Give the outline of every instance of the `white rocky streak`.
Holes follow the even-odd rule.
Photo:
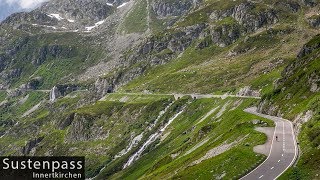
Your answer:
[[[225,152],[229,150],[244,140],[249,134],[246,135],[246,136],[237,140],[233,142],[228,144],[229,143],[225,142],[219,146],[213,148],[208,151],[204,156],[199,159],[192,162],[189,166],[192,166],[200,163],[205,160],[212,158]]]
[[[131,151],[134,146],[135,148],[142,139],[143,135],[143,133],[140,134],[134,138],[132,140],[126,149],[123,150],[115,156],[115,159],[120,157],[126,154],[130,151]]]
[[[201,120],[196,123],[196,125],[200,123],[206,119],[216,111],[219,107],[220,106],[216,107],[207,113]]]
[[[149,126],[149,130],[151,130],[154,126],[155,128],[155,126],[162,116],[167,112],[170,107],[174,102],[170,103],[164,110],[160,111],[160,112],[158,116],[154,122]]]
[[[161,135],[172,122],[184,111],[182,109],[181,111],[172,117],[159,131],[151,135],[148,139],[137,152],[130,157],[128,161],[124,164],[123,169],[127,168],[129,166],[135,161],[140,158],[141,155],[148,146],[161,136]]]
[[[19,124],[19,122],[16,122],[13,127],[9,128],[1,137],[0,135],[0,138],[2,138],[9,133],[11,129]]]
[[[37,110],[40,106],[42,102],[41,102],[37,104],[33,107],[27,111],[22,115],[22,119],[23,118],[27,116]]]
[[[224,104],[224,105],[216,115],[215,118],[217,118],[221,117],[226,110],[227,106],[231,103],[230,102],[229,100],[228,102]]]

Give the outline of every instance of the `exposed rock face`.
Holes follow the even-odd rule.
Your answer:
[[[308,84],[310,87],[310,91],[314,93],[317,92],[319,92],[320,90],[320,75],[315,72],[313,72],[308,78]]]
[[[253,32],[257,30],[262,27],[278,22],[278,17],[276,11],[272,9],[267,9],[264,11],[260,11],[258,14],[253,11],[255,7],[254,3],[248,2],[239,5],[226,10],[217,10],[213,12],[210,16],[211,19],[215,21],[219,21],[225,19],[223,18],[231,17],[235,19],[240,25],[244,27],[244,31],[245,33],[249,32]]]
[[[16,13],[10,16],[1,23],[2,24],[4,24],[12,26],[17,29],[20,29],[22,24],[31,24],[29,23],[38,24],[54,26],[58,23],[58,20],[56,19],[50,18],[46,13],[38,11],[31,11],[33,12],[28,12]]]
[[[89,27],[94,25],[96,23],[105,19],[116,11],[117,8],[106,1],[100,0],[90,0],[92,1],[84,0],[51,0],[46,2],[39,8],[30,12],[17,13],[9,17],[0,24],[9,25],[16,29],[25,30],[23,31],[31,32],[31,34],[34,29],[48,31],[72,31],[85,30],[85,27]],[[123,2],[121,1],[115,1],[118,2]]]
[[[316,0],[302,0],[302,3],[305,5],[313,7],[317,5],[318,3],[318,1]]]
[[[75,114],[72,122],[69,127],[68,132],[66,136],[66,141],[69,142],[73,142],[84,141],[93,140],[104,139],[109,136],[108,135],[108,131],[106,131],[101,127],[99,127],[94,124],[95,118],[87,115],[83,115]]]
[[[28,155],[32,149],[36,147],[44,138],[45,137],[40,137],[33,140],[30,140],[22,149],[22,154],[24,155]]]
[[[66,0],[62,1],[58,0],[53,0],[46,3],[41,7],[41,11],[46,13],[53,14],[61,14],[66,18],[76,20],[87,20],[98,21],[104,19],[108,16],[113,13],[115,7],[108,5],[106,1],[96,0],[92,1],[84,0]]]
[[[307,19],[307,20],[310,25],[311,26],[315,28],[319,28],[320,26],[320,16],[319,15],[315,15],[311,17]]]
[[[159,19],[160,18],[164,18],[170,16],[180,16],[188,12],[193,7],[199,4],[202,1],[196,0],[190,0],[172,1],[154,0],[151,4],[153,10]]]
[[[76,91],[80,89],[80,86],[73,84],[66,84],[62,85],[57,85],[53,87],[50,93],[50,101],[56,101],[54,100],[62,96],[65,96],[70,93],[74,91]]]
[[[261,113],[275,116],[281,116],[281,111],[280,113],[279,108],[276,104],[275,106],[271,101],[265,99],[261,102],[260,103],[258,106],[258,107],[257,111]]]
[[[304,45],[302,49],[300,51],[297,56],[299,58],[301,58],[309,54],[310,54],[316,50],[320,48],[320,43],[317,41],[314,42],[316,43],[311,43]],[[320,35],[317,35],[316,38],[320,38]]]
[[[42,46],[34,56],[32,62],[35,65],[40,65],[48,58],[71,58],[75,52],[75,51],[76,50],[71,47],[64,47],[60,45],[52,45],[48,46]]]
[[[112,84],[112,81],[114,80],[110,79],[98,78],[95,83],[94,88],[96,93],[98,97],[102,97],[106,94],[108,93],[112,93],[114,90],[114,84]]]
[[[234,25],[222,25],[214,28],[216,29],[212,30],[212,35],[211,33],[213,43],[214,43],[221,47],[224,47],[233,43],[237,40],[238,40],[241,35],[240,28],[237,24],[232,24]]]
[[[188,47],[189,47],[193,40],[198,38],[201,34],[202,34],[203,30],[208,26],[204,24],[197,24],[199,25],[190,26],[185,28],[181,28],[180,31],[176,32],[172,34],[161,37],[153,37],[144,42],[138,50],[138,56],[153,53],[159,53],[164,50],[167,49],[175,53],[179,53],[186,49]]]
[[[251,87],[247,86],[243,88],[239,90],[240,91],[236,94],[239,96],[250,96],[259,97],[260,95],[260,91],[252,90]]]
[[[294,129],[297,135],[298,135],[301,129],[303,124],[307,122],[312,118],[314,114],[313,112],[309,110],[310,111],[308,111],[304,113],[305,114],[301,113],[297,116],[296,117],[293,122],[294,124]]]

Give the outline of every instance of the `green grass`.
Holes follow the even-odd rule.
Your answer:
[[[127,94],[117,93],[113,93],[105,96],[103,100],[106,101],[119,102],[136,103],[146,103],[154,101],[157,101],[163,99],[165,99],[174,98],[170,95],[164,95],[148,94]]]
[[[301,150],[300,157],[296,166],[289,169],[280,179],[318,179],[319,172],[320,153],[319,155],[320,137],[320,131],[319,114],[320,110],[319,99],[319,92],[311,92],[311,84],[309,83],[311,75],[319,75],[320,64],[318,60],[319,50],[317,47],[320,41],[319,36],[317,36],[305,45],[310,49],[315,48],[313,51],[303,57],[294,59],[291,63],[291,69],[282,73],[281,82],[275,90],[265,96],[265,99],[274,104],[277,105],[286,118],[293,120],[299,114],[303,114],[310,109],[313,113],[313,117],[310,121],[303,124],[298,139]]]
[[[5,92],[0,92],[0,102],[4,101],[7,97],[7,93]]]
[[[274,125],[269,120],[263,119],[246,113],[241,110],[255,102],[252,100],[247,100],[240,105],[236,110],[231,110],[235,100],[229,99],[225,100],[213,99],[196,100],[186,107],[185,112],[180,115],[169,127],[163,134],[170,133],[167,137],[152,148],[148,153],[143,156],[134,164],[128,168],[108,178],[111,179],[157,179],[162,178],[166,179],[171,178],[193,179],[199,176],[202,178],[215,176],[222,174],[225,170],[227,178],[237,177],[252,169],[252,165],[257,163],[264,159],[264,156],[255,154],[252,150],[253,146],[263,143],[266,139],[265,135],[253,130],[253,125],[249,122],[254,119],[260,119],[266,122],[271,126]],[[238,139],[246,136],[246,138],[237,145],[224,153],[214,158],[206,160],[196,166],[188,167],[191,162],[203,156],[208,150],[218,146],[225,142],[232,142]],[[219,118],[215,118],[218,110],[201,123],[197,125],[195,124],[209,111],[215,107],[223,105],[228,102],[230,102],[226,112]],[[186,156],[182,156],[192,147],[207,138],[210,140],[202,146]],[[179,153],[179,158],[172,158],[171,154]],[[251,156],[249,164],[244,159]],[[172,177],[175,170],[179,173],[176,176]]]
[[[129,34],[130,33],[135,33],[144,32],[146,31],[148,27],[147,16],[147,0],[141,0],[134,2],[136,3],[134,7],[126,16],[122,24],[121,25],[120,30],[125,33]]]

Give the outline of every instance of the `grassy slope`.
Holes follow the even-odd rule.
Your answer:
[[[314,35],[314,31],[308,28],[299,29],[304,22],[300,22],[303,17],[299,16],[295,22],[284,22],[273,27],[274,31],[254,33],[247,39],[243,37],[233,45],[225,48],[219,48],[214,46],[201,50],[191,47],[180,57],[167,64],[153,68],[147,71],[146,75],[139,78],[121,89],[124,91],[130,91],[139,92],[146,89],[156,92],[190,92],[209,93],[219,90],[233,91],[238,87],[251,84],[256,89],[262,88],[264,93],[272,92],[272,82],[279,77],[284,65],[292,61],[301,45]],[[171,176],[173,171],[178,170],[174,178],[199,177],[217,177],[225,173],[225,178],[238,177],[250,169],[252,165],[262,160],[264,156],[258,156],[252,152],[252,146],[265,142],[265,136],[253,130],[253,125],[248,122],[259,118],[242,112],[243,108],[251,104],[251,101],[246,101],[235,110],[226,112],[221,118],[220,123],[212,116],[194,128],[195,122],[205,115],[212,107],[221,106],[228,101],[236,101],[231,99],[223,100],[208,99],[204,100],[197,100],[188,105],[185,112],[169,127],[170,134],[166,139],[126,170],[114,174],[111,178],[131,179],[142,178],[166,178]],[[117,102],[124,97],[120,95],[107,96],[106,102],[101,102],[78,109],[77,104],[85,97],[64,98],[52,105],[48,104],[30,117],[22,120],[23,124],[17,128],[26,128],[26,133],[30,132],[28,128],[33,125],[39,126],[42,131],[36,136],[46,136],[36,154],[43,155],[52,150],[54,155],[81,155],[85,154],[88,160],[87,169],[87,175],[91,176],[97,173],[102,166],[109,165],[101,176],[110,175],[117,171],[121,170],[121,166],[129,156],[127,155],[112,162],[113,156],[120,151],[128,144],[130,137],[129,131],[138,134],[145,129],[145,123],[153,119],[164,106],[163,97],[159,99],[152,97],[129,97],[128,102]],[[96,124],[105,128],[115,128],[111,135],[108,139],[79,142],[66,144],[65,139],[69,130],[56,128],[59,120],[63,120],[72,112],[94,118]],[[36,70],[36,75],[44,76],[48,81],[42,87],[50,87],[60,78],[69,74],[65,67],[75,72],[80,71],[82,66],[87,66],[83,54],[79,53],[75,59],[60,59],[56,61],[51,59]],[[146,14],[144,10],[146,6],[146,1],[141,0],[134,10],[134,16],[129,14],[123,25],[123,30],[128,32],[142,32],[146,30]],[[186,165],[203,156],[208,150],[218,146],[225,142],[230,142],[248,134],[249,135],[244,141],[230,150],[218,156],[191,167],[187,167]],[[303,168],[303,173],[314,170],[310,167],[316,167],[317,161],[310,162],[311,153],[317,152],[315,148],[308,148],[310,144],[307,130],[300,136],[303,141],[306,153],[299,167]],[[29,139],[34,137],[21,135],[21,138],[10,136],[0,139],[0,143],[7,147],[4,154],[14,154]],[[190,154],[176,159],[172,158],[170,154],[181,153],[179,156],[206,138],[210,138],[208,142]],[[197,16],[189,15],[198,19],[177,23],[181,27],[203,21],[208,21],[208,17],[200,12]],[[284,63],[276,66],[272,69],[265,68],[271,63],[276,64],[278,58],[283,59]],[[138,114],[142,112],[133,122],[127,123],[128,115]],[[18,80],[17,84],[25,82],[31,74],[31,71],[24,74],[25,79]],[[19,107],[19,114],[33,106],[27,103],[27,107]],[[66,35],[51,36],[53,39],[58,38],[63,42]],[[229,51],[242,52],[235,56],[228,56]],[[172,108],[166,116],[168,118],[176,112]],[[216,7],[223,7],[228,8],[230,4],[220,4]],[[231,19],[224,19],[222,23],[232,23]],[[306,125],[306,130],[319,125],[315,123],[310,128]],[[181,106],[185,100],[181,100],[176,106]],[[117,137],[120,132],[125,132],[122,137]],[[263,69],[272,73],[262,74]],[[251,162],[247,164],[247,157],[251,157]],[[221,1],[209,1],[207,2],[224,3]],[[48,66],[52,68],[52,72],[47,71]],[[142,22],[134,26],[132,22]],[[78,49],[84,53],[88,51],[82,51],[84,47]],[[243,54],[243,49],[250,49]],[[116,109],[111,113],[109,109]],[[44,42],[51,41],[45,38]],[[5,150],[0,147],[0,152]],[[226,162],[222,167],[221,162]],[[298,112],[302,109],[298,109],[294,112]],[[309,103],[305,102],[301,106]],[[10,112],[5,114],[15,114]],[[309,166],[305,166],[305,161]],[[237,167],[233,168],[236,163]]]
[[[301,155],[296,167],[290,168],[288,172],[283,175],[280,179],[317,179],[320,172],[320,156],[319,152],[320,138],[320,125],[319,121],[320,119],[319,115],[320,109],[319,99],[320,95],[319,92],[310,92],[311,87],[308,80],[311,74],[319,74],[320,70],[319,57],[320,52],[318,48],[312,53],[302,58],[296,59],[293,62],[299,65],[294,69],[293,74],[285,75],[286,79],[280,85],[277,89],[272,92],[267,94],[265,98],[272,102],[276,106],[278,106],[280,110],[286,118],[293,120],[298,114],[303,113],[309,110],[313,110],[313,118],[308,122],[303,125],[300,133],[298,139],[300,143],[301,151]],[[311,46],[320,42],[319,35],[306,44]]]
[[[121,91],[129,91],[138,92],[146,89],[155,92],[179,92],[190,93],[194,92],[203,93],[210,93],[214,91],[223,90],[231,91],[241,86],[247,85],[252,83],[255,88],[267,89],[264,91],[270,91],[273,81],[280,77],[280,72],[284,65],[290,62],[296,55],[296,53],[300,47],[302,42],[306,41],[300,35],[300,31],[293,30],[289,25],[281,24],[283,25],[277,25],[271,30],[267,32],[261,32],[250,36],[249,39],[242,38],[236,43],[226,48],[221,48],[213,46],[200,50],[193,47],[188,48],[180,57],[166,64],[152,68],[145,73],[145,75],[138,78],[121,88]],[[228,55],[230,51],[237,52],[241,52],[247,48],[247,52],[232,56]],[[304,32],[310,36],[314,33],[306,29]],[[274,68],[267,68],[273,63]],[[278,63],[281,58],[283,63]],[[261,74],[263,70],[267,74]],[[175,84],[179,84],[178,88]]]
[[[11,68],[22,68],[22,73],[20,77],[11,79],[12,87],[17,87],[35,77],[42,77],[42,83],[39,88],[47,89],[58,83],[61,83],[74,78],[81,73],[87,68],[95,64],[103,56],[103,50],[99,47],[90,46],[90,43],[95,37],[85,37],[77,33],[45,33],[47,34],[22,35],[17,39],[13,38],[12,42],[6,45],[11,45],[14,47],[22,43],[22,47],[19,47],[15,55],[12,57]],[[48,53],[43,62],[39,66],[30,62],[42,58],[44,53]],[[46,47],[51,47],[53,46],[59,46],[60,49],[56,49],[51,52],[40,50]],[[57,57],[53,56],[51,53],[55,51],[59,52]]]
[[[247,100],[234,110],[231,110],[236,99],[228,99],[224,100],[214,99],[201,99],[193,102],[185,108],[185,112],[180,115],[163,134],[170,133],[167,137],[153,148],[139,160],[135,164],[111,177],[111,179],[135,179],[139,178],[146,179],[175,178],[188,178],[193,179],[199,176],[203,178],[218,176],[225,173],[227,178],[239,177],[252,168],[252,165],[257,163],[264,159],[264,156],[256,154],[252,152],[252,147],[263,142],[267,139],[264,135],[253,130],[253,126],[249,121],[260,118],[243,112],[242,109],[253,103],[253,100]],[[209,150],[220,145],[225,142],[232,142],[247,135],[247,137],[236,146],[224,153],[214,158],[204,161],[196,166],[188,167],[188,164],[201,157]],[[181,156],[204,139],[209,139],[209,141],[188,155]],[[219,106],[218,110],[198,125],[195,124],[213,108]],[[221,117],[215,118],[221,107],[228,102],[227,111]],[[244,159],[250,157],[250,163],[245,163]],[[178,154],[178,158],[172,158],[171,154]],[[270,121],[262,119],[272,125]],[[176,176],[172,172],[177,172]]]

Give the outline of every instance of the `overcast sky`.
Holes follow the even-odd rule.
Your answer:
[[[33,8],[48,0],[0,0],[0,22],[6,18],[8,16],[13,13],[18,12],[32,10]]]
[[[28,9],[33,8],[40,4],[44,2],[48,0],[0,0],[0,2],[2,2],[12,6],[12,5],[17,6],[20,8],[24,9]]]

